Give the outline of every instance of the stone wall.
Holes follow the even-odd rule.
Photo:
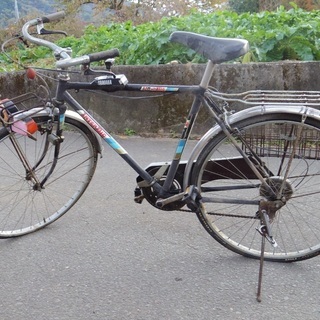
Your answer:
[[[173,135],[179,131],[184,122],[189,107],[192,101],[192,95],[173,95],[162,97],[153,97],[149,96],[145,99],[140,99],[144,94],[119,92],[108,94],[94,94],[87,92],[74,93],[81,104],[97,117],[110,132],[121,133],[132,130],[140,134],[150,134],[169,133]],[[315,91],[319,90],[320,81],[318,76],[320,71],[320,62],[282,62],[278,63],[223,64],[216,65],[211,85],[223,92],[233,93],[251,90],[304,90]],[[205,65],[188,64],[184,65],[175,65],[143,66],[113,66],[113,72],[126,75],[130,83],[179,84],[199,84]],[[41,85],[41,80],[33,81],[27,80],[24,73],[17,73],[0,74],[0,82],[2,98],[15,96],[24,92],[36,90]],[[195,129],[199,134],[213,124],[206,111],[202,110],[198,118],[198,124]],[[54,91],[55,82],[46,77],[50,88]],[[236,110],[244,106],[234,105],[231,108]],[[80,75],[72,75],[73,79],[80,79]],[[54,77],[54,72],[45,74]]]

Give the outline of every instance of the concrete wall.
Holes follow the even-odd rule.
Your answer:
[[[118,92],[107,95],[93,94],[87,92],[73,93],[81,103],[103,123],[110,132],[122,133],[129,129],[141,134],[152,134],[167,133],[174,135],[179,132],[185,120],[188,108],[192,101],[192,97],[188,95],[174,95],[157,98],[138,99],[142,94]],[[320,86],[320,62],[282,62],[278,63],[226,64],[216,65],[211,85],[223,92],[233,93],[256,89],[273,90],[303,90],[318,91]],[[180,84],[199,84],[205,65],[198,65],[189,64],[183,65],[137,66],[113,66],[113,72],[125,74],[131,83]],[[41,80],[31,81],[26,79],[24,73],[0,74],[1,98],[10,97],[29,91],[35,91],[41,84]],[[201,133],[213,124],[205,110],[202,110],[198,119],[199,123],[196,127],[196,132]],[[54,91],[54,81],[47,79],[50,87]],[[78,75],[73,75],[72,79],[77,79]],[[234,110],[242,107],[232,106]],[[51,72],[46,75],[55,76]]]

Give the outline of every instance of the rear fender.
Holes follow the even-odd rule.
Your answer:
[[[228,120],[229,125],[233,125],[248,118],[253,117],[260,116],[268,114],[292,114],[301,115],[301,122],[305,121],[307,118],[311,118],[320,121],[320,111],[316,109],[302,105],[260,105],[251,108],[245,109],[234,114],[229,117]],[[183,182],[183,189],[185,190],[190,184],[193,165],[197,159],[202,150],[205,146],[211,139],[222,131],[219,125],[215,125],[215,126],[208,130],[204,135],[198,142],[194,148],[185,167]]]

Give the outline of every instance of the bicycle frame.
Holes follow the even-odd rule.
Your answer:
[[[188,186],[190,170],[190,160],[186,168],[188,175],[184,174],[183,191],[178,196],[170,194],[170,189],[174,180],[180,164],[181,158],[190,135],[193,126],[202,104],[208,107],[212,114],[219,128],[228,136],[236,147],[237,143],[230,133],[234,130],[229,125],[227,119],[219,117],[225,113],[205,94],[214,69],[214,64],[209,60],[201,81],[200,85],[173,85],[139,84],[113,85],[111,80],[103,76],[96,78],[101,84],[96,81],[90,82],[70,82],[68,76],[60,75],[55,98],[56,106],[60,109],[66,102],[111,148],[120,155],[125,162],[141,177],[147,187],[152,186],[154,190],[158,193],[160,199],[165,199],[173,196],[173,201],[183,197],[185,191]],[[128,152],[113,138],[111,134],[96,121],[71,95],[67,90],[101,90],[109,92],[119,91],[169,93],[190,93],[194,95],[194,99],[178,142],[166,176],[163,185],[158,184],[156,179],[152,176],[134,160]],[[237,147],[238,152],[242,157],[242,167],[247,168],[249,174],[256,176],[265,187],[269,188],[265,181],[265,173],[262,165],[258,169],[241,148]],[[258,161],[260,159],[254,156]],[[61,122],[64,120],[62,116]]]
[[[64,106],[64,102],[71,106],[94,131],[116,152],[123,158],[129,166],[133,168],[138,175],[143,179],[148,187],[152,186],[158,194],[160,198],[164,199],[173,195],[169,192],[179,167],[180,161],[202,103],[206,105],[211,112],[216,122],[222,131],[228,136],[235,146],[237,146],[235,139],[231,135],[232,130],[229,126],[227,121],[220,118],[224,111],[219,109],[213,101],[205,95],[207,89],[214,69],[214,64],[209,60],[199,86],[191,85],[173,85],[139,84],[113,85],[108,76],[102,76],[95,79],[98,81],[88,82],[70,82],[68,76],[60,75],[56,95],[56,106],[60,108]],[[118,91],[154,92],[173,93],[191,93],[195,96],[179,140],[176,147],[175,152],[164,181],[163,185],[159,185],[154,177],[152,176],[136,162],[126,150],[112,137],[110,133],[97,122],[70,94],[67,90],[82,90],[80,89],[93,90],[101,90],[109,92]],[[237,148],[239,153],[243,158],[243,166],[247,167],[249,172],[254,174],[266,188],[270,188],[266,184],[263,172],[263,166],[259,169],[255,166],[246,154],[238,146]],[[184,175],[184,189],[188,188],[188,176]],[[182,198],[184,191],[178,197]]]
[[[87,124],[115,151],[119,154],[126,163],[135,170],[138,175],[146,182],[148,186],[151,186],[159,193],[160,197],[168,197],[170,188],[172,184],[178,168],[180,161],[193,126],[204,98],[204,93],[207,87],[213,71],[213,64],[209,62],[200,85],[199,86],[177,85],[134,84],[128,84],[124,86],[115,87],[108,84],[97,86],[95,82],[70,82],[68,77],[61,75],[58,83],[56,95],[56,105],[59,109],[66,102],[74,111],[78,113]],[[150,174],[138,164],[124,148],[113,138],[111,134],[96,121],[71,95],[67,90],[80,90],[82,89],[112,91],[132,91],[141,92],[185,93],[192,93],[194,96],[194,100],[188,115],[180,138],[177,144],[170,167],[163,186],[160,186]]]

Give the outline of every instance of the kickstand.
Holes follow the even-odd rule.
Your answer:
[[[266,236],[262,235],[261,246],[261,252],[260,261],[259,274],[258,283],[257,296],[256,298],[258,302],[259,302],[263,301],[261,299],[262,283],[263,273],[264,261],[265,243],[265,237]]]
[[[269,221],[269,218],[266,210],[262,208],[260,208],[261,225],[259,229],[256,230],[260,233],[261,237],[262,235],[261,250],[260,262],[259,275],[258,285],[257,296],[257,302],[261,302],[262,281],[265,251],[265,246],[266,240],[275,248],[278,246],[276,241],[275,240],[272,235],[271,228]]]

